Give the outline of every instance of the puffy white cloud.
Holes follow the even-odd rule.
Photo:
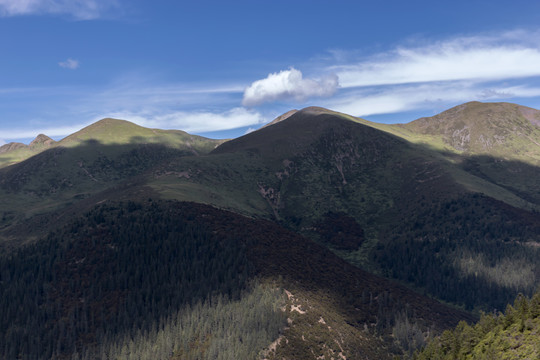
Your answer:
[[[540,76],[540,48],[539,44],[520,41],[515,38],[515,32],[495,37],[467,37],[450,40],[426,46],[408,48],[402,47],[390,52],[376,55],[365,60],[354,63],[330,67],[328,69],[337,73],[341,87],[345,88],[397,84],[430,82],[437,81],[455,81],[466,80],[485,81]]]
[[[5,143],[7,142],[2,139],[0,139],[0,146],[7,144]]]
[[[109,9],[117,7],[118,5],[117,0],[0,0],[0,16],[36,15],[49,14],[67,14],[72,16],[77,19],[84,20],[99,18]]]
[[[334,94],[338,86],[338,80],[336,75],[332,74],[317,80],[314,79],[304,78],[302,72],[294,68],[288,70],[284,70],[277,73],[271,73],[264,79],[258,80],[254,82],[245,90],[242,102],[244,106],[253,106],[268,102],[272,102],[278,100],[292,98],[297,101],[301,101],[314,96],[321,97],[330,96]]]
[[[69,58],[65,61],[57,63],[60,67],[69,69],[73,70],[78,68],[79,66],[80,65],[78,60],[75,60],[71,58]]]

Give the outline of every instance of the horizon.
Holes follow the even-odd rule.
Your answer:
[[[138,0],[132,2],[95,0],[74,3],[63,0],[0,0],[0,37],[4,52],[0,62],[0,145],[11,142],[28,143],[40,133],[58,140],[103,118],[119,118],[148,128],[175,129],[210,138],[234,138],[255,130],[291,109],[319,106],[379,123],[402,123],[433,115],[468,101],[509,102],[540,109],[540,3],[518,0],[509,4],[503,1],[461,1],[439,4],[423,0],[404,3],[394,0],[372,5],[346,1],[329,4],[324,1],[277,1],[270,4],[255,4],[246,0],[229,2],[205,1],[196,4],[160,3]]]
[[[108,117],[106,118],[102,118],[71,133],[64,136],[55,136],[57,137],[50,136],[45,133],[36,133],[36,135],[32,137],[15,140],[1,145],[6,145],[10,143],[22,143],[27,145],[38,137],[44,135],[58,142],[91,125],[103,120],[108,119],[127,121],[136,125],[136,123],[126,119],[112,118]],[[188,134],[193,135],[202,136],[211,139],[218,140],[227,140],[232,139],[246,135],[253,131],[257,131],[274,120],[275,118],[265,123],[261,124],[258,128],[240,135],[234,136],[235,132],[236,128],[230,131],[225,131],[217,132],[217,135],[231,133],[233,136],[229,137],[215,137],[192,133]],[[405,121],[392,122],[388,121],[377,121],[375,118],[379,117],[376,114],[375,116],[361,117],[356,118],[367,120],[375,123],[396,124],[405,124],[419,119],[424,117],[428,117],[433,115],[425,116],[421,116]],[[490,103],[510,103],[508,102],[489,102],[471,101],[455,105],[457,106],[471,102]],[[154,128],[152,129],[167,130],[176,130],[185,131],[182,129],[172,129],[174,128],[166,129]],[[384,113],[382,116],[386,119],[392,118]],[[289,109],[300,111],[306,108],[298,109]],[[516,103],[511,103],[520,106],[526,106]],[[311,105],[307,107],[318,107],[315,105]],[[404,115],[401,112],[398,116]],[[286,113],[278,115],[276,118]],[[441,110],[443,111],[450,110],[449,109]],[[331,111],[331,109],[326,109]]]

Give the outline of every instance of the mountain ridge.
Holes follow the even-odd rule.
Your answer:
[[[285,337],[269,358],[310,358],[310,354],[357,354],[355,349],[380,359],[417,348],[425,341],[430,318],[427,295],[471,312],[500,310],[520,292],[528,294],[540,283],[540,215],[533,210],[540,207],[540,170],[533,158],[510,154],[521,143],[509,135],[491,155],[474,146],[463,152],[452,147],[452,133],[477,120],[479,131],[491,124],[516,124],[516,130],[531,129],[530,136],[536,137],[535,112],[525,109],[526,117],[518,105],[469,103],[438,117],[421,119],[422,124],[402,125],[378,124],[323,108],[311,107],[287,113],[279,121],[238,138],[222,142],[189,135],[185,132],[143,128],[123,120],[105,119],[78,132],[31,157],[0,169],[0,243],[9,255],[26,246],[34,246],[61,229],[65,233],[107,220],[108,231],[101,224],[91,231],[97,236],[129,231],[142,235],[148,227],[158,234],[165,230],[147,219],[153,210],[166,222],[175,223],[168,208],[172,203],[191,201],[186,208],[201,209],[200,215],[188,214],[184,220],[211,227],[223,242],[234,242],[242,237],[254,243],[247,254],[257,261],[259,272],[276,282],[287,277],[288,315],[296,326],[282,333]],[[84,251],[63,266],[69,273],[90,266],[90,258],[81,262]],[[74,246],[93,251],[86,237],[72,237]],[[445,326],[453,326],[460,317],[450,311]],[[392,280],[408,287],[396,292]],[[403,291],[407,293],[408,305],[399,303]],[[339,341],[334,330],[348,334]],[[128,227],[116,228],[119,218]],[[497,117],[491,109],[505,110]],[[340,287],[351,287],[342,294]]]

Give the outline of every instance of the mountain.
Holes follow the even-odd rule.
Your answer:
[[[415,133],[432,136],[440,139],[454,150],[471,154],[484,154],[497,155],[503,158],[516,158],[537,163],[540,159],[540,111],[519,105],[507,103],[488,103],[472,102],[455,107],[433,117],[419,119],[404,125],[405,128]]]
[[[26,146],[26,145],[22,143],[12,142],[1,146],[0,149],[0,154],[3,153],[10,152],[21,148],[25,148]]]
[[[132,148],[144,145],[156,145],[188,151],[195,155],[207,153],[223,141],[208,139],[177,130],[165,130],[145,128],[124,120],[106,118],[90,125],[73,134],[72,134],[57,142],[42,134],[38,135],[29,145],[14,143],[4,145],[0,149],[0,168],[19,162],[48,149],[61,148],[73,148],[83,145],[116,147],[124,146]]]
[[[91,318],[94,309],[109,313],[121,305],[104,299],[121,299],[140,315],[133,319],[142,332],[125,330],[136,325],[120,318],[111,322],[122,321],[126,339],[147,344],[165,341],[168,332],[145,330],[159,325],[168,331],[187,325],[179,317],[187,303],[202,302],[196,313],[216,312],[213,295],[225,296],[219,306],[230,309],[263,293],[270,299],[264,312],[275,343],[270,349],[254,345],[269,358],[308,358],[312,355],[330,357],[340,353],[347,358],[386,358],[411,352],[423,344],[428,334],[438,333],[462,320],[472,321],[479,311],[503,310],[520,292],[531,296],[540,283],[540,207],[539,168],[536,162],[537,110],[511,104],[467,103],[435,116],[397,125],[378,124],[326,109],[314,107],[289,112],[259,130],[229,141],[214,141],[178,131],[149,129],[121,120],[103,119],[20,162],[0,168],[0,240],[7,254],[17,254],[17,264],[33,263],[32,256],[44,254],[37,263],[54,265],[56,274],[38,278],[29,289],[69,289],[49,294],[77,314],[76,326],[107,334],[113,331],[102,323],[85,324],[79,313]],[[201,258],[195,256],[196,243],[167,243],[173,253],[189,251],[185,266],[198,262],[202,269],[189,277],[209,274],[201,282],[204,293],[176,297],[159,311],[149,306],[158,300],[139,292],[134,274],[152,274],[155,260],[164,266],[163,273],[171,274],[177,263],[163,252],[138,259],[167,238],[169,226],[178,238],[198,239],[212,247],[235,244],[231,251],[246,257],[242,267],[223,271],[229,275],[244,274],[228,288],[211,289],[217,286],[209,267],[229,261],[214,251]],[[178,357],[198,356],[217,345],[205,335],[175,350]],[[88,272],[102,274],[104,283],[100,291],[71,284],[68,279]],[[156,281],[162,277],[157,272],[145,281],[145,290],[156,286],[155,296],[167,300],[175,280],[163,288]],[[77,341],[74,337],[63,348],[82,348],[96,339],[97,332],[84,330]],[[115,281],[106,276],[119,261],[125,265]],[[55,329],[65,314],[56,312],[48,329]],[[121,257],[95,250],[95,249],[121,249]],[[465,312],[437,303],[434,298],[462,308]],[[79,308],[76,298],[91,303],[86,310]],[[280,314],[284,314],[293,322],[286,330]],[[50,283],[59,273],[65,276],[58,286]],[[23,294],[19,288],[5,288],[8,293]],[[21,317],[19,329],[30,326]],[[285,313],[271,311],[283,307],[286,302]],[[225,326],[221,315],[214,320]],[[24,270],[16,275],[27,280]],[[139,263],[150,268],[129,267]],[[268,286],[279,293],[267,293]]]
[[[40,134],[28,145],[20,143],[9,143],[4,145],[0,147],[0,168],[19,162],[28,158],[34,155],[51,147],[55,144],[54,140],[43,134]]]
[[[59,142],[60,146],[72,147],[89,142],[98,142],[103,145],[157,144],[170,147],[179,148],[191,151],[194,155],[207,152],[212,149],[221,142],[197,136],[191,135],[185,132],[177,130],[171,130],[149,129],[124,120],[107,118],[94,123],[75,133],[66,137]]]
[[[395,126],[391,129],[410,141],[425,144],[440,151],[449,161],[460,165],[460,169],[476,177],[465,179],[462,174],[455,173],[455,178],[464,178],[459,181],[473,191],[482,192],[492,197],[518,207],[537,210],[540,202],[540,186],[535,179],[540,175],[538,168],[540,164],[540,128],[539,123],[540,111],[519,105],[506,103],[487,103],[471,102],[453,108],[433,117],[419,119],[407,124]],[[483,185],[478,184],[476,178],[488,181]],[[497,185],[497,190],[488,188]]]
[[[55,142],[54,140],[47,136],[43,134],[39,134],[34,140],[30,142],[29,147],[30,149],[35,150],[45,149],[51,147]]]
[[[57,142],[52,142],[43,136],[39,137],[20,154],[18,150],[1,154],[0,159],[7,161],[17,156],[28,157],[24,160],[0,169],[0,207],[4,214],[0,223],[0,229],[7,231],[19,220],[36,215],[48,213],[85,199],[133,178],[163,161],[184,156],[196,156],[207,153],[222,142],[188,134],[183,131],[148,129],[123,120],[104,119],[79,131]],[[9,235],[5,236],[10,239],[15,237]]]

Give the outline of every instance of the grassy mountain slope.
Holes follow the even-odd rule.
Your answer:
[[[105,145],[146,144],[158,144],[170,147],[179,148],[190,150],[194,155],[205,153],[210,151],[222,141],[217,140],[213,140],[198,136],[192,135],[182,131],[176,130],[165,130],[145,128],[124,120],[106,118],[94,123],[75,133],[68,136],[60,141],[59,145],[67,147],[73,147],[89,141],[97,141]]]
[[[145,128],[124,120],[106,118],[88,126],[73,134],[57,142],[41,134],[28,145],[17,143],[6,144],[0,148],[0,168],[25,160],[45,150],[56,147],[71,148],[92,143],[99,143],[103,145],[128,145],[132,146],[154,144],[191,151],[195,155],[209,152],[222,141],[207,139],[199,136],[195,136],[179,130],[165,130]]]
[[[403,129],[402,134],[405,138],[421,140],[429,144],[444,144],[443,148],[449,153],[448,158],[459,164],[464,171],[501,188],[524,200],[520,202],[510,199],[500,191],[491,191],[490,195],[519,207],[538,208],[540,204],[540,186],[536,180],[540,174],[540,111],[519,105],[507,103],[487,103],[471,102],[453,108],[433,117],[419,119],[407,124],[394,127]]]
[[[471,154],[485,154],[494,155],[504,159],[516,159],[537,164],[540,159],[540,111],[515,104],[505,103],[489,103],[472,102],[457,106],[433,117],[419,119],[402,126],[412,132],[441,138],[445,144],[456,151]]]
[[[170,131],[147,129],[123,120],[104,119],[47,147],[42,146],[45,141],[34,141],[28,148],[33,157],[4,168],[0,169],[0,230],[28,217],[53,211],[75,203],[139,175],[158,164],[172,158],[187,156],[197,156],[208,152],[221,142],[191,135],[181,131]],[[0,154],[8,158],[11,153]]]
[[[4,145],[0,147],[0,168],[22,161],[30,157],[55,145],[56,142],[54,140],[43,134],[40,134],[28,145],[20,143],[9,143]]]

